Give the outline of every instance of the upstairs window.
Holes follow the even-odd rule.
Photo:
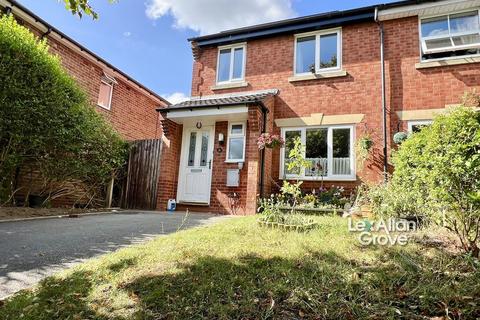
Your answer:
[[[319,73],[338,70],[341,68],[341,29],[333,30],[297,35],[295,42],[295,56],[294,71],[295,75],[299,75],[313,73]]]
[[[219,48],[217,70],[217,83],[225,83],[239,81],[243,81],[245,73],[245,61],[246,63],[245,54],[246,48],[244,44],[238,45]]]
[[[440,16],[421,20],[421,36],[422,60],[445,58],[459,56],[471,55],[480,53],[480,29],[479,10]]]
[[[97,105],[105,109],[110,110],[111,108],[112,97],[113,91],[113,86],[117,83],[115,79],[115,78],[112,77],[106,74],[104,74],[101,80],[98,98]]]

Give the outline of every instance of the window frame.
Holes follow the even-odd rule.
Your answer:
[[[315,36],[315,74],[320,74],[339,71],[342,70],[342,33],[342,29],[341,27],[335,28],[303,33],[295,35],[294,44],[294,51],[293,70],[294,76],[301,76],[313,74],[310,71],[306,72],[297,73],[297,61],[296,63],[297,55],[297,40],[300,38]],[[321,50],[320,43],[320,37],[324,35],[330,35],[335,33],[337,36],[337,66],[328,68],[320,68],[320,57],[321,59],[320,50]]]
[[[97,106],[107,110],[111,110],[111,106],[113,94],[113,87],[114,87],[113,83],[109,83],[108,81],[102,79],[101,82],[100,87],[101,87],[102,84],[104,84],[110,87],[110,91],[108,101],[108,106],[101,105],[99,100],[100,96],[100,88],[99,89],[98,97],[97,102]]]
[[[407,122],[408,129],[408,133],[413,133],[413,126],[424,125],[431,125],[433,122],[433,120],[412,120]]]
[[[227,141],[226,154],[226,158],[225,162],[228,163],[236,163],[245,162],[246,140],[246,122],[229,122],[228,125]],[[239,159],[229,159],[230,143],[230,139],[233,138],[243,138],[243,148],[242,155],[243,157]],[[242,133],[240,134],[233,134],[231,133],[233,125],[242,125]]]
[[[480,57],[480,53],[457,56],[445,57],[426,59],[424,57],[424,39],[428,40],[437,39],[450,39],[457,36],[467,35],[471,35],[476,33],[468,32],[456,33],[450,34],[450,16],[453,15],[472,12],[477,12],[478,19],[480,25],[480,9],[471,8],[458,11],[453,11],[448,13],[418,16],[418,24],[419,46],[420,62],[440,61],[473,57]],[[422,37],[422,21],[424,20],[441,17],[446,15],[448,18],[448,35],[438,36]],[[474,46],[470,46],[466,45],[464,49],[462,46],[455,46],[450,48],[453,49],[458,48],[455,50],[446,50],[442,51],[440,47],[437,52],[430,52],[430,53],[453,52],[461,50],[465,50],[475,48]],[[480,45],[479,48],[480,51]]]
[[[327,175],[323,176],[313,177],[305,175],[305,169],[301,175],[285,174],[285,145],[280,150],[280,162],[279,179],[284,180],[292,180],[297,179],[305,181],[356,181],[356,159],[354,150],[355,138],[355,126],[350,124],[344,125],[313,126],[297,127],[287,127],[281,128],[281,137],[285,140],[286,132],[293,131],[300,131],[301,133],[302,144],[306,146],[306,131],[310,129],[328,129],[327,138]],[[350,129],[350,167],[351,175],[334,175],[330,172],[333,167],[333,129]]]
[[[246,60],[247,48],[246,43],[238,43],[233,45],[219,46],[218,49],[217,54],[216,77],[216,84],[218,85],[225,84],[242,82],[245,80],[246,68]],[[224,81],[220,81],[219,78],[220,56],[220,52],[228,49],[230,50],[230,54],[231,60],[230,58],[229,75],[229,80]],[[233,78],[234,60],[234,54],[235,50],[240,48],[244,49],[243,50],[242,73],[242,78]]]

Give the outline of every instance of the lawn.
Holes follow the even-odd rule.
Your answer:
[[[193,229],[158,238],[146,244],[130,247],[88,262],[42,282],[36,289],[19,293],[0,307],[0,320],[35,319],[252,319],[428,319],[436,317],[459,319],[474,319],[480,317],[480,267],[476,261],[462,256],[455,256],[440,249],[411,244],[405,247],[360,247],[354,235],[348,232],[346,219],[330,217],[317,217],[320,227],[308,233],[287,232],[265,229],[256,225],[255,216],[228,220],[212,226]]]

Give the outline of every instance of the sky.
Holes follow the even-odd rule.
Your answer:
[[[190,95],[193,59],[188,38],[229,29],[289,18],[337,10],[350,9],[385,2],[393,2],[386,0],[345,0],[341,1],[327,0],[119,0],[111,5],[108,0],[90,0],[91,4],[99,15],[99,20],[94,20],[87,16],[80,19],[66,10],[62,0],[18,0],[25,6],[49,23],[149,88],[173,103],[178,102]]]

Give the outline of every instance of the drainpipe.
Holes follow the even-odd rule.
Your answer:
[[[11,14],[12,10],[13,9],[9,6],[8,6],[6,7],[5,8],[5,15],[7,15],[7,16]]]
[[[265,162],[265,147],[261,152],[261,164],[260,191],[260,196],[264,198],[264,184]],[[262,133],[266,133],[266,127],[268,108],[262,103],[264,102],[260,102],[261,109],[263,117],[262,132]]]
[[[378,6],[375,9],[375,21],[379,27],[380,35],[380,44],[381,66],[381,75],[382,97],[382,115],[383,137],[383,159],[384,157],[383,166],[383,170],[384,182],[387,182],[388,178],[388,164],[387,135],[387,119],[386,96],[386,90],[385,67],[384,44],[384,28],[383,24],[379,21],[378,16]]]

